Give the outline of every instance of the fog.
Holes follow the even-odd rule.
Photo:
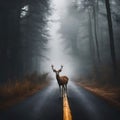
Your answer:
[[[45,71],[51,71],[50,73],[52,74],[52,72],[50,65],[51,67],[52,63],[55,67],[55,69],[60,69],[60,66],[63,65],[64,67],[62,73],[68,75],[70,77],[72,77],[74,75],[75,67],[75,62],[74,58],[70,55],[69,56],[68,52],[70,48],[68,46],[66,49],[66,45],[64,36],[60,31],[62,28],[62,22],[63,22],[68,11],[68,7],[71,3],[72,5],[72,1],[62,0],[60,1],[56,0],[52,0],[51,2],[52,14],[48,17],[49,23],[48,21],[46,29],[48,29],[49,39],[47,46],[47,47],[49,50],[45,53],[46,55],[50,60],[46,61],[42,61],[44,62],[40,65],[42,65]],[[65,29],[66,25],[65,27],[62,29]]]
[[[82,0],[62,0],[58,2],[57,0],[51,0],[50,5],[51,3],[51,9],[52,9],[51,13],[52,14],[47,17],[48,21],[46,28],[48,30],[48,34],[49,34],[47,47],[49,50],[45,53],[48,58],[50,58],[50,60],[42,63],[45,71],[50,71],[50,65],[53,64],[59,70],[61,63],[64,67],[63,72],[63,74],[68,74],[70,77],[77,76],[79,77],[84,74],[86,75],[89,74],[94,71],[93,68],[98,66],[99,62],[103,65],[107,63],[111,63],[111,59],[109,41],[109,37],[107,17],[103,15],[106,14],[106,9],[104,5],[104,2],[100,1],[99,1],[98,5],[100,6],[99,9],[99,15],[98,13],[94,13],[94,7],[97,12],[96,2],[95,4],[94,0],[92,5],[90,0],[86,2]],[[100,22],[103,21],[105,22]]]
[[[0,26],[1,24],[0,33],[1,40],[0,45],[0,59],[2,66],[0,71],[3,81],[11,78],[11,79],[20,78],[27,74],[31,74],[35,72],[41,73],[44,72],[49,72],[53,76],[54,74],[51,68],[51,64],[55,65],[55,69],[59,69],[62,64],[64,66],[63,70],[61,74],[65,74],[71,77],[78,77],[90,75],[93,76],[97,75],[99,70],[101,70],[101,75],[106,73],[111,74],[109,70],[114,66],[116,66],[119,64],[120,54],[120,43],[119,41],[120,37],[119,33],[120,29],[120,19],[119,10],[120,2],[117,0],[110,0],[111,12],[109,15],[109,17],[111,13],[113,27],[110,27],[109,24],[110,20],[108,20],[106,2],[105,1],[97,0],[47,0],[41,1],[35,0],[30,2],[26,1],[23,5],[22,2],[16,2],[14,1],[11,3],[2,2],[1,6],[2,12],[0,19]],[[111,39],[110,28],[111,28],[113,34],[112,41]],[[116,45],[110,44],[110,39],[114,44]],[[14,7],[18,5],[20,7]],[[114,67],[114,72],[116,68]]]
[[[89,40],[87,39],[81,42],[82,45],[80,49],[79,43],[80,41],[80,37],[84,37],[88,32],[86,34],[86,25],[85,27],[81,24],[83,24],[88,20],[85,13],[79,13],[79,10],[82,9],[81,3],[80,1],[70,0],[63,0],[59,1],[55,0],[51,0],[51,5],[52,11],[51,15],[46,18],[50,21],[47,24],[46,29],[48,30],[49,38],[48,36],[49,41],[48,42],[47,47],[49,50],[45,53],[46,55],[50,60],[48,61],[44,61],[40,64],[44,67],[41,68],[44,68],[44,71],[51,71],[50,73],[53,75],[50,66],[52,64],[54,65],[56,69],[59,69],[61,64],[62,65],[64,66],[62,74],[65,74],[69,76],[70,77],[76,76],[84,73],[84,70],[87,69],[87,70],[91,67],[90,62],[92,62],[84,57],[82,60],[82,56],[87,55],[88,55],[88,59],[89,57],[90,52],[89,51],[89,47],[88,43],[85,42]],[[74,7],[75,5],[79,5],[79,7]],[[80,54],[77,53],[81,50]],[[81,59],[79,59],[80,56],[78,55],[81,55]],[[83,65],[84,67],[84,68],[83,70]]]

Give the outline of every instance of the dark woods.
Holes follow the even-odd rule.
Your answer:
[[[120,16],[119,12],[120,2],[117,0],[75,0],[72,5],[67,9],[69,9],[68,16],[67,15],[65,19],[69,19],[69,23],[68,21],[63,21],[62,27],[60,32],[63,34],[66,39],[66,47],[70,49],[70,54],[74,57],[77,62],[78,69],[76,72],[79,74],[80,71],[83,71],[80,74],[81,78],[88,77],[84,79],[88,79],[95,80],[98,82],[103,84],[108,83],[113,83],[117,84],[120,83],[118,79],[119,79],[120,61],[119,63],[120,55],[120,43],[119,41],[120,37],[119,33],[120,27]]]
[[[6,80],[10,78],[15,79],[20,77],[27,73],[30,73],[38,70],[39,68],[38,62],[43,57],[41,53],[43,53],[41,51],[45,49],[45,44],[47,40],[46,37],[47,36],[44,28],[46,21],[46,16],[48,13],[49,5],[49,1],[47,0],[19,0],[21,1],[15,0],[10,1],[8,0],[2,0],[0,4],[0,65],[0,81],[2,81]]]
[[[66,51],[69,50],[68,54],[74,58],[78,66],[75,72],[79,75],[86,78],[91,80],[95,80],[103,84],[108,83],[119,83],[120,59],[120,33],[119,35],[120,27],[120,0],[74,0],[72,4],[68,8],[68,13],[61,22],[61,27],[59,31],[62,35],[65,40],[64,45]],[[47,16],[51,15],[50,4],[50,0],[19,0],[21,1],[15,0],[10,1],[8,0],[2,0],[0,4],[0,77],[1,81],[13,78],[19,78],[27,73],[31,73],[35,71],[41,71],[40,61],[48,58],[43,54],[43,51],[47,51],[46,45],[49,38],[48,32],[45,28],[47,22]]]

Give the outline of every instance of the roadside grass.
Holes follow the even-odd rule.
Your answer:
[[[77,85],[79,85],[95,94],[101,97],[109,102],[109,103],[114,105],[120,108],[120,87],[116,86],[118,87],[110,85],[99,85],[99,84],[95,82],[91,82],[91,83],[88,81],[83,81],[81,82],[77,82]]]
[[[39,74],[35,72],[36,73],[31,74],[31,75],[29,74],[24,76],[22,80],[16,80],[14,81],[10,80],[6,83],[5,84],[0,86],[0,109],[8,108],[9,107],[17,103],[22,100],[23,100],[27,97],[32,95],[43,88],[49,84],[50,80],[50,77],[49,79],[48,73]]]

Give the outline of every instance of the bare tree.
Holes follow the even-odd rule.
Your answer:
[[[114,41],[113,28],[111,14],[110,4],[109,0],[105,0],[105,3],[107,12],[108,26],[109,30],[110,44],[110,48],[112,61],[114,73],[115,76],[117,73],[117,64],[116,59],[115,46]]]
[[[96,3],[94,0],[93,4],[92,8],[93,6],[93,11],[94,25],[94,31],[95,39],[96,49],[98,61],[100,63],[101,62],[100,57],[99,43],[98,42],[97,30],[98,20],[97,22],[98,18],[97,20],[98,15],[97,17],[98,12],[97,14],[98,6],[98,0],[96,0]]]

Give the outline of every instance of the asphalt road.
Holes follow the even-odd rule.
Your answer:
[[[5,111],[0,111],[0,120],[62,120],[63,118],[63,106],[62,99],[59,95],[59,92],[57,84],[55,83],[39,92],[31,97],[24,101]],[[72,115],[73,120],[120,120],[120,111],[116,108],[112,106],[111,106],[105,101],[80,87],[75,85],[69,84],[68,89],[68,100]]]

